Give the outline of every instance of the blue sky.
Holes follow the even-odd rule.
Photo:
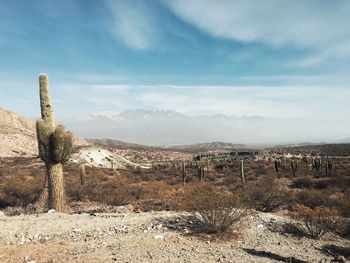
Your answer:
[[[45,71],[49,76],[57,118],[62,121],[66,119],[84,118],[92,114],[118,112],[135,108],[168,109],[191,115],[204,114],[224,114],[238,116],[256,115],[277,118],[324,119],[350,120],[349,86],[350,74],[350,1],[304,0],[285,1],[275,0],[168,0],[112,0],[108,1],[80,0],[43,1],[1,0],[0,8],[0,106],[33,118],[39,116],[38,89],[38,74]]]

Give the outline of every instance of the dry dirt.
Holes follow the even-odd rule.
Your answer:
[[[191,225],[180,219],[187,214],[174,212],[158,212],[134,213],[125,208],[116,213],[94,214],[85,213],[81,214],[64,214],[56,212],[36,215],[24,215],[9,217],[0,214],[0,262],[147,262],[274,262],[332,262],[337,253],[333,250],[349,247],[349,241],[331,235],[325,236],[320,240],[316,240],[284,234],[278,231],[284,224],[291,221],[288,217],[265,213],[254,213],[246,218],[245,222],[238,230],[237,237],[229,241],[217,241],[192,235],[189,229]]]

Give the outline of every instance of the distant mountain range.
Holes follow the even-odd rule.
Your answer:
[[[170,147],[169,149],[181,151],[192,152],[197,152],[216,151],[220,151],[220,150],[224,151],[236,149],[240,149],[245,147],[245,145],[241,144],[237,144],[221,142],[212,142],[208,143],[193,144],[187,145],[182,145]]]
[[[338,121],[333,121],[286,119],[274,119],[257,116],[245,117],[236,117],[221,115],[205,116],[189,116],[174,111],[166,110],[146,110],[140,109],[126,111],[116,114],[105,113],[93,114],[88,119],[77,121],[77,120],[63,122],[67,127],[81,137],[98,139],[107,138],[114,139],[137,144],[155,146],[172,146],[205,143],[210,142],[226,142],[236,144],[243,144],[269,146],[273,145],[296,144],[307,141],[311,143],[326,142],[334,142],[340,138],[345,138],[349,137],[349,133],[346,127],[347,123]]]
[[[163,110],[135,110],[133,111],[126,111],[119,114],[96,114],[85,120],[64,122],[67,128],[80,137],[75,137],[75,145],[87,145],[86,141],[78,138],[94,138],[91,142],[101,145],[118,147],[124,149],[143,149],[152,147],[164,147],[169,150],[188,151],[204,151],[227,150],[247,147],[280,145],[280,147],[302,146],[329,143],[349,143],[350,139],[343,123],[299,120],[279,120],[260,117],[247,117],[239,118],[222,115],[208,116],[187,116],[173,111]],[[35,127],[34,121],[20,116],[15,113],[0,108],[0,157],[33,156],[37,155],[37,147]],[[346,138],[341,140],[335,138]],[[309,143],[299,143],[305,141]],[[328,140],[324,138],[333,138]]]

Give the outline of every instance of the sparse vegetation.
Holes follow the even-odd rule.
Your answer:
[[[227,191],[217,188],[208,184],[202,184],[195,187],[190,187],[185,190],[184,201],[186,209],[192,212],[196,221],[199,225],[201,230],[208,233],[215,234],[226,233],[247,214],[247,210],[242,204],[238,197]]]
[[[337,209],[324,206],[320,206],[313,208],[308,207],[303,205],[298,204],[293,207],[292,217],[302,223],[302,229],[305,233],[314,238],[319,238],[332,228],[332,226],[340,215],[339,211]]]
[[[244,199],[245,203],[254,209],[264,212],[272,212],[284,206],[289,202],[291,198],[286,191],[281,189],[281,188],[276,181],[276,178],[272,175],[263,178],[253,185],[247,186],[243,192]]]
[[[194,235],[196,240],[210,240],[240,238],[241,236],[252,235],[249,231],[260,231],[259,240],[262,240],[261,233],[266,234],[265,226],[279,231],[278,237],[289,241],[289,235],[306,235],[316,239],[329,232],[349,239],[349,200],[349,177],[346,172],[348,165],[347,160],[333,161],[332,173],[327,172],[327,178],[324,165],[319,178],[315,178],[310,161],[299,160],[297,174],[293,176],[292,165],[288,165],[276,174],[274,160],[262,160],[244,159],[244,180],[242,180],[240,161],[226,156],[225,159],[211,160],[157,162],[152,165],[152,169],[134,168],[115,169],[85,165],[84,169],[79,163],[66,163],[64,174],[67,205],[69,213],[88,213],[98,217],[97,212],[117,212],[120,205],[128,205],[122,211],[138,212],[147,211],[149,216],[159,210],[162,215],[166,210],[177,211],[175,215],[183,215],[185,222],[179,221],[174,224],[183,224],[182,229],[190,235]],[[3,160],[0,167],[0,204],[7,215],[15,215],[38,212],[33,205],[43,185],[43,177],[46,167],[36,158]],[[271,217],[286,213],[288,209],[297,223],[284,215],[280,225],[281,216],[273,222]],[[247,208],[264,212],[255,212],[245,218]],[[199,176],[198,170],[204,170],[206,176]],[[184,185],[183,166],[185,166],[186,176]],[[191,217],[184,211],[190,211]],[[308,243],[307,239],[303,239],[303,243]],[[247,224],[247,228],[240,227]],[[271,238],[267,235],[266,240]]]

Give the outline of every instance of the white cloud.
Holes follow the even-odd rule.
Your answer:
[[[341,120],[346,116],[350,116],[350,106],[347,100],[350,95],[350,90],[346,87],[316,86],[196,86],[154,85],[155,86],[141,85],[91,85],[89,86],[74,86],[64,88],[78,95],[79,104],[89,112],[119,112],[124,110],[141,108],[150,109],[168,109],[190,115],[213,114],[222,114],[236,116],[248,116],[257,115],[267,117],[285,119],[314,119]]]
[[[170,0],[168,5],[173,12],[184,20],[194,25],[201,30],[213,36],[218,37],[225,38],[247,43],[256,42],[264,43],[276,47],[287,46],[309,49],[313,52],[311,56],[307,58],[300,64],[309,65],[333,58],[340,58],[350,56],[350,22],[349,18],[350,10],[350,1],[311,1],[297,0],[291,1],[269,0],[264,1],[256,0],[247,0],[243,1],[235,0],[223,0],[219,1],[215,0]]]
[[[154,30],[155,26],[152,16],[152,14],[148,6],[144,2],[132,0],[125,1],[123,0],[118,0],[114,1],[108,0],[105,2],[110,12],[111,20],[108,25],[108,29],[117,41],[121,41],[130,48],[142,50],[148,49],[154,46],[154,43],[157,36]]]

